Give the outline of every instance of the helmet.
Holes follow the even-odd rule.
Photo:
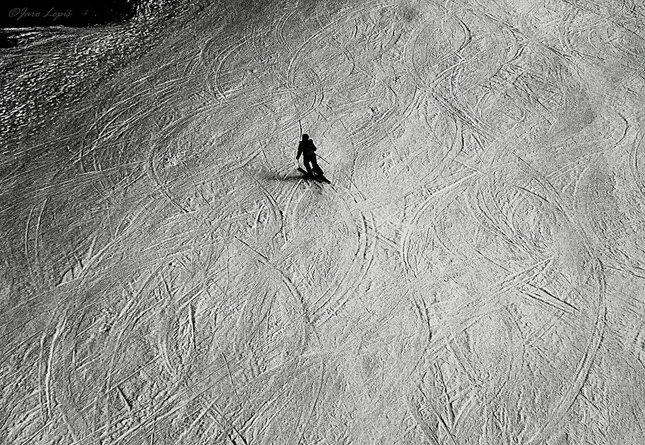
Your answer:
[[[302,140],[305,141],[309,140],[309,135],[307,134],[303,134],[302,136]]]

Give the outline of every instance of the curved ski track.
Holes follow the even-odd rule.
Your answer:
[[[644,442],[645,249],[639,229],[645,220],[642,59],[645,52],[645,9],[636,2],[526,1],[487,2],[474,0],[396,1],[198,2],[144,56],[121,68],[45,127],[21,129],[17,144],[2,146],[0,206],[3,234],[0,286],[2,329],[0,442],[16,444],[58,443],[413,444],[619,444]],[[303,180],[294,168],[300,127],[314,138],[329,184]],[[7,64],[21,85],[48,74],[13,57]],[[37,46],[26,50],[32,61],[44,54]],[[118,27],[96,32],[119,33]]]

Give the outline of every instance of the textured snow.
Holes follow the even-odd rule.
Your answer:
[[[643,131],[645,6],[636,1],[341,1],[191,3],[173,20],[160,22],[155,39],[135,26],[82,31],[3,54],[2,147],[0,171],[0,442],[8,444],[645,444],[645,277]],[[294,161],[301,127],[315,140],[329,184],[302,180]]]

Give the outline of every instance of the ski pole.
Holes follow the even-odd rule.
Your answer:
[[[317,155],[317,157],[318,157],[328,164],[330,164],[330,162],[325,159],[325,158],[320,155]]]

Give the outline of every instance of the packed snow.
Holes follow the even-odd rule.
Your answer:
[[[146,23],[81,30],[2,52],[2,142],[0,158],[0,442],[6,444],[514,444],[645,444],[645,184],[644,117],[645,4],[635,0],[243,1],[189,3],[159,23],[154,39],[139,31]],[[294,159],[302,130],[314,139],[328,184],[303,178]]]

